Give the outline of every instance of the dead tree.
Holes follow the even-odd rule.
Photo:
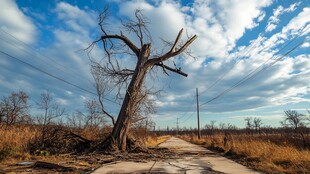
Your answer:
[[[87,115],[84,115],[84,120],[85,124],[84,127],[87,128],[95,129],[98,128],[103,125],[104,121],[102,117],[98,114],[99,107],[96,101],[94,100],[87,100],[89,101],[85,101],[85,104]]]
[[[253,124],[255,128],[255,132],[260,134],[261,132],[261,128],[262,124],[263,124],[261,119],[256,117],[255,117],[253,121]]]
[[[297,134],[299,134],[302,139],[303,143],[305,148],[308,148],[310,146],[309,141],[308,142],[306,135],[305,137],[306,129],[306,124],[305,119],[306,121],[306,115],[300,113],[294,110],[288,110],[284,111],[285,115],[285,119],[283,123],[286,124],[294,129],[294,133]]]
[[[285,120],[283,121],[287,122],[288,125],[294,129],[295,133],[299,130],[298,129],[304,125],[305,115],[297,112],[298,111],[292,110],[286,110],[285,112],[284,110],[285,116]]]
[[[45,145],[45,143],[44,142],[47,137],[47,132],[48,134],[49,127],[53,122],[53,120],[62,116],[65,114],[65,109],[60,107],[55,101],[54,103],[54,99],[49,92],[45,92],[40,95],[40,99],[37,103],[38,108],[43,111],[42,114],[38,115],[37,118],[38,123],[42,126],[42,136],[41,141],[43,148]]]
[[[147,19],[142,15],[140,10],[135,11],[135,20],[131,20],[122,23],[126,33],[129,34],[126,36],[122,31],[120,34],[110,33],[104,24],[107,16],[107,9],[99,15],[99,26],[102,32],[102,36],[97,40],[92,43],[88,49],[90,52],[94,45],[101,42],[105,53],[105,61],[92,61],[92,70],[99,72],[101,78],[105,79],[109,83],[118,88],[120,95],[120,91],[125,88],[125,94],[121,97],[123,100],[117,119],[110,137],[105,140],[101,148],[112,150],[112,151],[116,150],[127,151],[127,136],[133,117],[139,109],[139,106],[145,98],[148,90],[145,87],[144,81],[149,71],[155,67],[160,67],[167,75],[167,70],[184,76],[188,75],[180,70],[180,68],[172,67],[165,65],[165,62],[171,58],[179,55],[185,51],[197,37],[196,35],[188,38],[186,42],[179,44],[183,33],[183,29],[180,30],[174,42],[172,42],[170,50],[161,55],[154,55],[151,50],[152,46],[149,32],[147,29]],[[126,53],[126,55],[134,57],[135,67],[131,69],[121,66],[117,59],[116,53]],[[132,33],[138,41],[139,45],[135,44],[134,40],[129,39],[128,35],[132,37]],[[108,113],[105,110],[104,113]]]
[[[246,133],[249,134],[253,134],[252,130],[253,126],[252,121],[252,117],[247,117],[244,119],[246,123]]]
[[[3,122],[7,124],[5,125],[11,125],[15,124],[20,123],[20,124],[29,122],[32,120],[31,119],[28,112],[29,108],[28,102],[29,96],[25,92],[21,91],[17,92],[12,92],[10,96],[4,97],[3,98],[0,102],[0,123]]]
[[[210,136],[214,134],[214,130],[216,129],[215,123],[217,122],[215,120],[211,120],[210,123],[210,124],[205,125],[205,128],[210,130],[209,134],[210,132]]]

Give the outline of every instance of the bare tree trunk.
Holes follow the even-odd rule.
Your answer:
[[[149,67],[146,64],[147,61],[150,54],[150,44],[144,44],[140,52],[138,61],[134,74],[130,83],[128,87],[121,109],[119,113],[118,118],[112,132],[112,141],[114,141],[118,147],[118,149],[122,151],[126,151],[127,145],[127,135],[129,128],[131,124],[131,119],[134,113],[134,109],[135,109],[138,103],[138,99],[136,98],[141,90],[141,87],[143,83],[144,79]]]

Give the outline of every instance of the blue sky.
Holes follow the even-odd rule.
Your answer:
[[[310,1],[276,0],[211,0],[179,1],[167,0],[131,1],[109,0],[72,1],[51,0],[47,1],[23,0],[0,0],[0,50],[23,61],[40,68],[45,72],[64,79],[89,91],[95,91],[92,82],[92,78],[89,72],[89,60],[85,52],[80,50],[85,48],[101,34],[97,25],[98,10],[102,10],[107,5],[110,9],[109,28],[111,32],[120,33],[120,18],[133,18],[135,9],[142,9],[144,14],[150,21],[149,27],[153,40],[152,47],[155,54],[161,51],[162,47],[161,38],[173,41],[182,27],[190,34],[197,34],[198,38],[190,48],[192,53],[198,59],[193,59],[185,56],[174,58],[175,63],[190,75],[186,78],[173,74],[167,76],[159,71],[156,80],[147,79],[147,85],[157,89],[164,89],[160,97],[156,98],[157,114],[150,115],[160,128],[175,127],[177,118],[180,122],[180,127],[196,127],[195,88],[199,88],[201,107],[201,122],[202,126],[215,119],[216,123],[231,123],[241,127],[244,126],[244,117],[260,117],[265,125],[278,126],[283,117],[283,110],[294,109],[304,113],[306,108],[310,108],[310,48],[309,38],[310,26]],[[85,100],[96,98],[92,94],[81,90],[46,75],[0,52],[0,91],[2,96],[18,90],[25,90],[31,97],[30,103],[33,107],[33,112],[37,111],[34,104],[39,98],[41,92],[50,91],[58,103],[66,107],[68,112],[72,112],[77,109],[82,110]],[[254,70],[259,70],[260,66],[265,69],[250,79],[216,99],[212,99],[231,87]],[[119,106],[106,100],[106,109],[116,116]],[[288,55],[276,62],[273,61],[306,39],[304,43]],[[103,51],[96,48],[92,53],[92,57],[101,58]],[[121,60],[123,65],[133,65],[132,60],[126,57]],[[106,97],[113,100],[113,94]]]

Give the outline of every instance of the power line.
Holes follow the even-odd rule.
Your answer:
[[[2,32],[13,38],[21,43],[27,47],[29,47],[30,48],[43,57],[48,58],[46,59],[64,68],[69,70],[69,71],[73,73],[78,73],[70,69],[69,69],[61,64],[60,64],[49,57],[37,51],[36,50],[35,48],[29,45],[16,37],[10,33],[2,29],[0,29]],[[59,80],[64,82],[70,85],[78,88],[86,92],[90,93],[94,95],[98,95],[86,89],[85,88],[81,89],[82,87],[79,86],[65,80],[49,73],[46,75],[48,75]],[[37,57],[37,55],[35,55],[28,51],[19,47],[18,46],[11,42],[10,44],[16,48],[21,50],[32,56]],[[77,77],[67,72],[65,70],[61,69],[56,66],[54,67],[64,72],[71,75],[73,77]],[[112,101],[114,100],[106,99],[105,97],[105,101],[106,100],[119,105],[119,103]],[[48,64],[49,64],[48,62],[43,59],[40,59],[44,62]],[[35,66],[30,64],[26,62],[24,62],[29,66]],[[7,44],[8,42],[8,41],[0,37],[0,39],[6,41]],[[88,81],[90,80],[83,76],[82,77],[84,78]],[[44,74],[48,73],[46,71],[42,73],[46,73]],[[23,60],[18,60],[21,61]],[[41,70],[43,71],[42,68]],[[8,54],[7,52],[6,54]],[[80,77],[82,76],[78,76]],[[54,76],[56,77],[53,77]],[[70,83],[72,84],[69,84]]]
[[[200,126],[200,122],[199,107],[199,101],[198,88],[196,88],[196,95],[197,109],[197,136],[199,140],[201,137]]]
[[[263,69],[257,70],[260,68],[267,62],[273,58],[275,56],[273,56],[265,62],[260,66],[253,71],[242,79],[238,81],[238,82],[231,87],[227,89],[213,98],[202,104],[201,105],[201,106],[209,103],[219,98],[229,92],[246,82],[250,80],[256,76],[259,73],[265,70],[273,65],[277,62],[279,61],[296,49],[308,40],[309,40],[309,38],[305,38],[302,42],[299,43],[283,55],[278,58],[273,62],[265,67],[261,68]],[[259,70],[256,72],[254,71]],[[285,48],[287,46],[286,44]]]
[[[181,113],[183,114],[181,116],[177,116],[177,121],[179,124],[179,120],[180,120],[184,119],[182,118],[185,117],[187,113],[189,113],[191,109],[195,106],[195,102],[194,104],[195,99],[192,99],[190,103],[191,103],[191,105],[187,105],[189,106],[184,110],[186,111]]]
[[[186,112],[183,112],[181,116],[177,118],[181,119],[188,113],[189,113],[191,109],[195,106],[195,102],[194,104],[195,99],[192,99],[194,100],[190,100],[192,101],[191,104],[192,105],[189,105],[185,111]]]
[[[177,118],[176,127],[177,125],[177,134],[178,136],[179,128],[179,118]]]
[[[186,122],[191,118],[192,118],[194,113],[191,114],[183,121],[178,124],[182,124]]]
[[[79,86],[68,81],[54,75],[50,73],[43,70],[42,69],[35,66],[20,59],[5,52],[1,50],[0,49],[0,53],[1,53],[20,62],[40,72],[51,77],[63,82],[67,84],[77,88],[83,91],[97,96],[97,94],[93,92]],[[118,103],[112,100],[106,98],[104,99],[115,104],[119,104]]]
[[[29,55],[34,57],[38,57],[38,56],[34,54],[29,51],[19,47],[13,43],[11,42],[9,43],[9,41],[4,39],[5,38],[1,38],[0,36],[1,41],[2,40],[7,44],[9,44],[16,48],[24,52]],[[40,60],[47,64],[51,66],[52,66],[50,63],[45,60],[42,59]],[[55,68],[66,73],[68,72],[63,71],[65,70],[59,68],[55,66]],[[73,77],[76,77],[74,76],[71,74],[69,74]]]
[[[254,70],[252,71],[247,75],[241,79],[231,87],[225,90],[221,93],[215,97],[206,102],[200,105],[204,105],[211,102],[210,100],[212,100],[212,101],[227,93],[226,91],[231,91],[230,88],[236,88],[233,86],[240,86],[239,83],[245,83],[242,81],[247,81],[247,77],[248,78],[252,79],[250,78],[255,75],[252,74],[258,73],[261,71],[259,69],[264,66],[267,62],[271,60],[274,56],[272,56],[268,59],[258,67]],[[307,31],[310,27],[308,28],[297,35],[292,39],[278,51],[277,52],[276,54],[280,53],[283,50],[293,42],[300,36]],[[258,72],[255,71],[259,70]]]
[[[242,59],[240,59],[241,57],[245,57],[250,55],[250,54],[254,49],[256,47],[253,47],[263,39],[263,36],[261,36],[259,40],[254,40],[256,41],[252,44],[251,44],[250,48],[246,50],[242,56],[239,56],[237,58],[239,57],[239,59],[233,64],[231,68],[225,70],[227,71],[225,72],[214,82],[202,92],[200,93],[203,93],[207,91],[213,87],[225,77],[228,73],[232,71],[235,66],[239,64]],[[271,26],[268,26],[265,30],[267,31]],[[263,34],[262,35],[266,34],[266,32]],[[260,34],[259,35],[260,37]]]
[[[16,37],[12,34],[0,28],[1,31],[5,34],[9,36],[17,41],[21,43],[35,52],[43,57],[48,58],[46,59],[50,61],[61,67],[65,69],[62,69],[56,66],[53,66],[57,69],[64,72],[65,73],[71,75],[72,77],[76,77],[72,74],[79,74],[79,72],[75,71],[71,68],[65,67],[65,66],[61,64],[49,57],[41,53],[35,49],[35,48],[21,40]],[[37,57],[39,56],[35,55],[29,51],[26,50],[17,46],[14,42],[10,42],[10,43],[6,40],[0,37],[1,40],[5,41],[5,42],[10,44],[16,48],[21,50],[25,52],[30,55],[35,56],[33,57]],[[45,60],[43,59],[39,59],[42,61],[52,66],[52,65]],[[80,76],[88,81],[90,80],[83,76]],[[65,70],[68,70],[72,73],[69,73]]]
[[[249,79],[249,80],[253,78],[259,73],[262,71],[263,71],[268,68],[272,66],[277,62],[284,58],[285,57],[300,46],[309,40],[309,38],[305,38],[305,39],[290,50],[283,55],[281,56],[273,62],[268,65],[265,67],[264,67],[256,73],[252,75]]]
[[[239,58],[232,66],[231,68],[227,69],[226,70],[220,77],[202,92],[200,93],[203,93],[207,91],[213,87],[219,82],[230,72],[231,72],[234,67],[239,64],[242,59],[241,58],[241,57],[245,57],[249,55],[251,49],[251,53],[253,50],[255,45],[263,39],[263,37],[259,37],[261,38],[258,40],[254,40],[256,41],[252,44],[251,45],[245,52],[243,52],[244,54],[240,56],[236,57]]]
[[[282,56],[270,65],[266,67],[265,67],[257,72],[253,74],[244,80],[242,81],[240,81],[228,89],[224,91],[215,97],[206,102],[200,105],[204,105],[213,101],[219,98],[227,93],[231,91],[237,87],[241,85],[249,80],[251,80],[253,78],[259,73],[268,68],[274,64],[278,61],[282,59],[283,57],[287,55],[294,50],[299,46],[305,42],[303,42],[299,44],[292,49],[283,56]]]
[[[241,58],[241,57],[245,57],[249,55],[250,53],[250,49],[252,53],[253,48],[254,50],[254,45],[255,45],[263,39],[263,37],[262,37],[258,40],[257,40],[252,44],[251,44],[250,48],[245,51],[243,55],[237,57],[240,58],[236,61],[235,62],[232,66],[231,68],[227,69],[226,70],[219,78],[208,87],[202,92],[200,93],[203,93],[207,91],[213,87],[225,77],[228,73],[232,71],[235,66],[239,64],[242,59]]]

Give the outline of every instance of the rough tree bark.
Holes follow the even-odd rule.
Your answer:
[[[130,25],[124,25],[126,27],[135,33],[138,38],[140,42],[140,48],[133,43],[130,39],[121,33],[120,35],[116,34],[108,34],[104,28],[103,23],[104,18],[105,20],[105,13],[101,14],[99,24],[103,33],[100,39],[93,42],[93,44],[98,42],[102,42],[108,57],[109,63],[111,63],[111,59],[107,44],[108,42],[112,43],[114,42],[121,41],[124,45],[128,47],[129,49],[137,59],[136,65],[134,70],[122,69],[116,69],[112,66],[112,70],[115,76],[122,74],[124,77],[124,73],[128,73],[128,76],[131,76],[131,80],[127,88],[125,96],[120,110],[112,132],[110,137],[104,142],[104,148],[108,148],[111,150],[116,150],[127,151],[127,135],[131,124],[132,118],[138,106],[140,100],[139,98],[146,75],[150,69],[155,66],[161,67],[164,72],[167,73],[166,70],[185,76],[188,75],[179,69],[170,67],[164,64],[164,62],[173,57],[179,55],[185,51],[186,49],[197,37],[196,35],[193,36],[186,41],[185,44],[178,44],[181,39],[183,31],[182,28],[172,45],[170,50],[164,54],[160,56],[151,56],[151,43],[144,43],[144,38],[143,36],[145,33],[144,29],[145,25],[144,19],[139,10],[135,13],[137,21],[133,23],[131,21]]]

